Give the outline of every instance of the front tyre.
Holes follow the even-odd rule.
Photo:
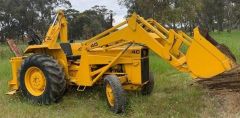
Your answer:
[[[121,84],[117,76],[113,75],[107,75],[104,79],[104,83],[105,93],[108,105],[113,112],[117,114],[120,113],[125,112],[126,106],[126,97],[124,89],[123,89]]]
[[[19,83],[20,81],[20,89],[22,93],[23,96],[29,100],[35,103],[44,104],[49,104],[58,102],[63,96],[63,94],[66,88],[66,82],[63,69],[60,67],[56,60],[55,60],[49,56],[38,54],[36,54],[26,58],[21,67],[20,74]]]
[[[154,86],[154,77],[151,71],[149,74],[148,82],[144,85],[142,86],[141,93],[143,95],[150,95],[152,93]]]

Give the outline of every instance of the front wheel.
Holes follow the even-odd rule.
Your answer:
[[[126,107],[126,97],[124,89],[123,89],[121,84],[117,76],[113,75],[107,75],[104,79],[105,96],[106,96],[107,101],[108,105],[113,112],[117,114],[117,113],[121,113],[125,111]]]

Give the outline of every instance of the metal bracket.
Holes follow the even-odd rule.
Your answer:
[[[85,91],[86,87],[85,85],[83,89],[80,89],[81,86],[78,86],[77,91],[81,92]]]
[[[10,91],[4,94],[9,95],[13,95],[17,93],[17,90],[14,90]]]

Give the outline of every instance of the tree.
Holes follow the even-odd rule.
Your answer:
[[[59,7],[71,7],[71,3],[67,0],[0,0],[0,25],[1,27],[0,32],[3,36],[4,37],[13,38],[17,37],[18,38],[23,35],[25,31],[29,28],[30,28],[34,29],[42,34],[46,33],[46,28],[51,20],[54,10],[54,8]]]
[[[66,10],[66,13],[65,11],[68,21],[69,27],[69,31],[70,39],[87,39],[92,37],[107,29],[111,26],[112,22],[110,16],[114,13],[110,10],[106,9],[106,7],[104,6],[95,6],[88,10],[87,10],[81,13],[77,11],[72,9]]]
[[[126,0],[119,0],[120,5],[123,5],[127,7],[128,9],[128,13],[131,14],[134,12],[136,12],[142,16],[146,18],[153,18],[160,22],[166,26],[173,28],[182,27],[188,27],[192,26],[193,23],[191,22],[195,22],[195,19],[200,8],[199,0],[130,0],[132,1]]]
[[[162,24],[171,28],[181,28],[190,32],[195,26],[199,26],[210,31],[216,31],[214,30],[222,31],[226,28],[230,30],[233,28],[239,27],[240,23],[239,19],[240,13],[240,4],[239,0],[118,0],[120,4],[128,8],[128,15],[134,12],[136,12],[142,16],[146,18],[153,18],[162,23]]]
[[[75,39],[80,38],[80,35],[79,35],[82,29],[81,28],[81,21],[79,21],[78,17],[80,14],[80,12],[74,9],[69,9],[65,11],[65,16],[67,16],[68,24],[68,30],[69,38],[71,39]]]
[[[239,29],[240,21],[240,1],[236,0],[226,0],[225,13],[226,24],[225,27],[227,27],[227,31],[230,32],[231,32],[231,30],[235,28]]]

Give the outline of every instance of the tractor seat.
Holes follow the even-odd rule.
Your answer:
[[[80,55],[73,55],[71,45],[70,43],[61,43],[60,45],[62,49],[66,55],[67,59],[71,61],[75,61],[82,58],[81,57]]]

